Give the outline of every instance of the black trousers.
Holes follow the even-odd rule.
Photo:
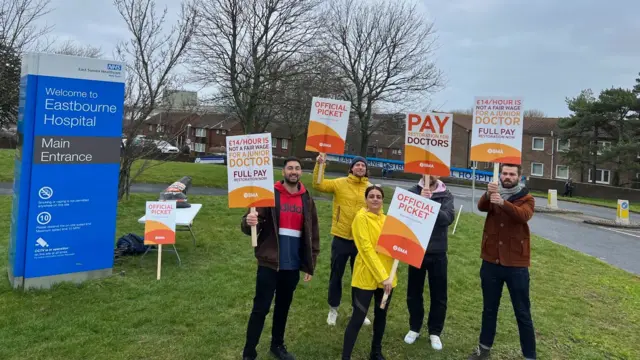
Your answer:
[[[253,303],[253,308],[249,319],[243,356],[256,357],[256,348],[259,342],[264,325],[266,316],[268,314],[275,292],[275,304],[274,308],[271,345],[272,347],[284,344],[284,335],[288,314],[295,290],[300,278],[300,274],[298,270],[285,270],[277,271],[260,265],[257,270],[256,283],[256,292]]]
[[[334,236],[331,248],[331,268],[328,295],[328,304],[332,307],[337,307],[341,304],[342,290],[342,280],[345,270],[347,262],[350,261],[351,270],[353,273],[353,269],[355,258],[358,253],[357,248],[353,240],[346,240],[340,237]]]
[[[530,310],[531,305],[529,296],[530,278],[528,268],[524,267],[508,267],[483,261],[480,272],[483,297],[482,327],[479,340],[480,344],[490,348],[493,344],[496,332],[498,311],[504,284],[507,285],[518,326],[522,352],[525,358],[536,359],[536,344],[534,328]]]
[[[375,297],[374,306],[373,337],[371,347],[371,353],[381,353],[382,341],[386,325],[386,318],[393,293],[393,290],[389,295],[385,309],[380,309],[380,305],[384,294],[384,289],[368,290],[363,290],[358,288],[352,287],[352,293],[353,313],[345,332],[344,339],[342,357],[343,360],[351,359],[351,355],[359,332],[362,326],[368,310],[372,297]]]
[[[447,272],[448,262],[447,253],[440,253],[426,254],[420,269],[410,266],[408,270],[407,300],[407,304],[410,320],[410,330],[418,332],[422,329],[424,318],[424,302],[423,295],[426,275],[428,275],[430,302],[429,314],[427,325],[429,334],[440,336],[443,329],[446,316],[447,304]]]

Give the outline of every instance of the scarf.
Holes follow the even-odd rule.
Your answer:
[[[442,181],[438,180],[437,179],[437,184],[436,189],[431,193],[436,193],[445,191],[446,190],[446,186]],[[420,180],[418,185],[422,188],[425,188],[424,176]],[[431,187],[426,187],[429,188]]]
[[[502,181],[499,182],[499,187],[498,191],[501,196],[503,200],[507,200],[512,196],[520,192],[523,188],[521,184],[519,183],[515,186],[511,188],[504,188],[502,185]]]

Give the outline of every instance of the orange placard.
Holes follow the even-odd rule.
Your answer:
[[[440,207],[439,203],[397,187],[394,194],[376,249],[379,252],[420,269]]]
[[[313,97],[312,102],[305,150],[315,152],[322,153],[343,154],[345,150],[345,146],[350,110],[350,102],[338,100]]]
[[[489,97],[476,97],[473,115],[473,125],[470,154],[470,160],[484,162],[520,164],[522,155],[523,113],[523,102],[521,98]]]
[[[146,204],[144,237],[144,244],[148,245],[175,244],[176,238],[176,201],[148,201]]]
[[[406,117],[404,172],[408,172],[426,175],[450,176],[450,165],[452,141],[452,132],[453,114],[437,113],[409,113]]]
[[[229,208],[270,207],[275,206],[272,149],[271,143],[272,139],[270,133],[264,133],[234,136],[226,137],[227,151],[228,195]]]

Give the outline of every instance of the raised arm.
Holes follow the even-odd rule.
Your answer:
[[[390,277],[383,265],[378,256],[372,243],[372,241],[368,227],[367,219],[361,215],[356,215],[356,216],[352,224],[352,230],[355,244],[358,250],[358,254],[363,260],[366,266],[371,272],[378,283],[381,283]]]
[[[480,198],[478,202],[478,210],[483,212],[487,212],[489,211],[491,207],[491,203],[489,197],[488,192],[485,192]]]
[[[520,205],[515,205],[510,202],[505,200],[502,206],[503,211],[504,211],[514,220],[518,223],[524,224],[528,222],[532,217],[534,213],[535,199],[530,195],[525,202]]]
[[[313,173],[313,177],[312,184],[313,188],[319,191],[327,193],[334,193],[336,190],[336,180],[325,179],[324,176],[326,166],[323,167],[322,171],[320,171],[318,162],[316,162]],[[318,185],[317,181],[319,173],[321,177],[321,181]]]
[[[454,198],[452,194],[449,193],[442,203],[436,221],[436,226],[448,226],[452,224],[455,218]]]

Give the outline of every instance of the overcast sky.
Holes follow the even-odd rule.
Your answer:
[[[542,110],[549,116],[564,116],[568,114],[564,98],[576,96],[583,88],[592,88],[595,94],[607,87],[632,87],[640,69],[640,1],[636,0],[419,0],[423,9],[435,23],[438,39],[437,64],[446,76],[446,88],[434,96],[433,109],[444,110],[471,108],[474,95],[518,95],[524,97],[525,107]],[[52,0],[53,11],[42,20],[55,26],[52,35],[61,40],[72,39],[78,42],[101,47],[106,55],[111,55],[114,44],[127,38],[127,29],[110,0]],[[172,15],[178,12],[179,0],[158,0],[159,4],[170,6]]]

